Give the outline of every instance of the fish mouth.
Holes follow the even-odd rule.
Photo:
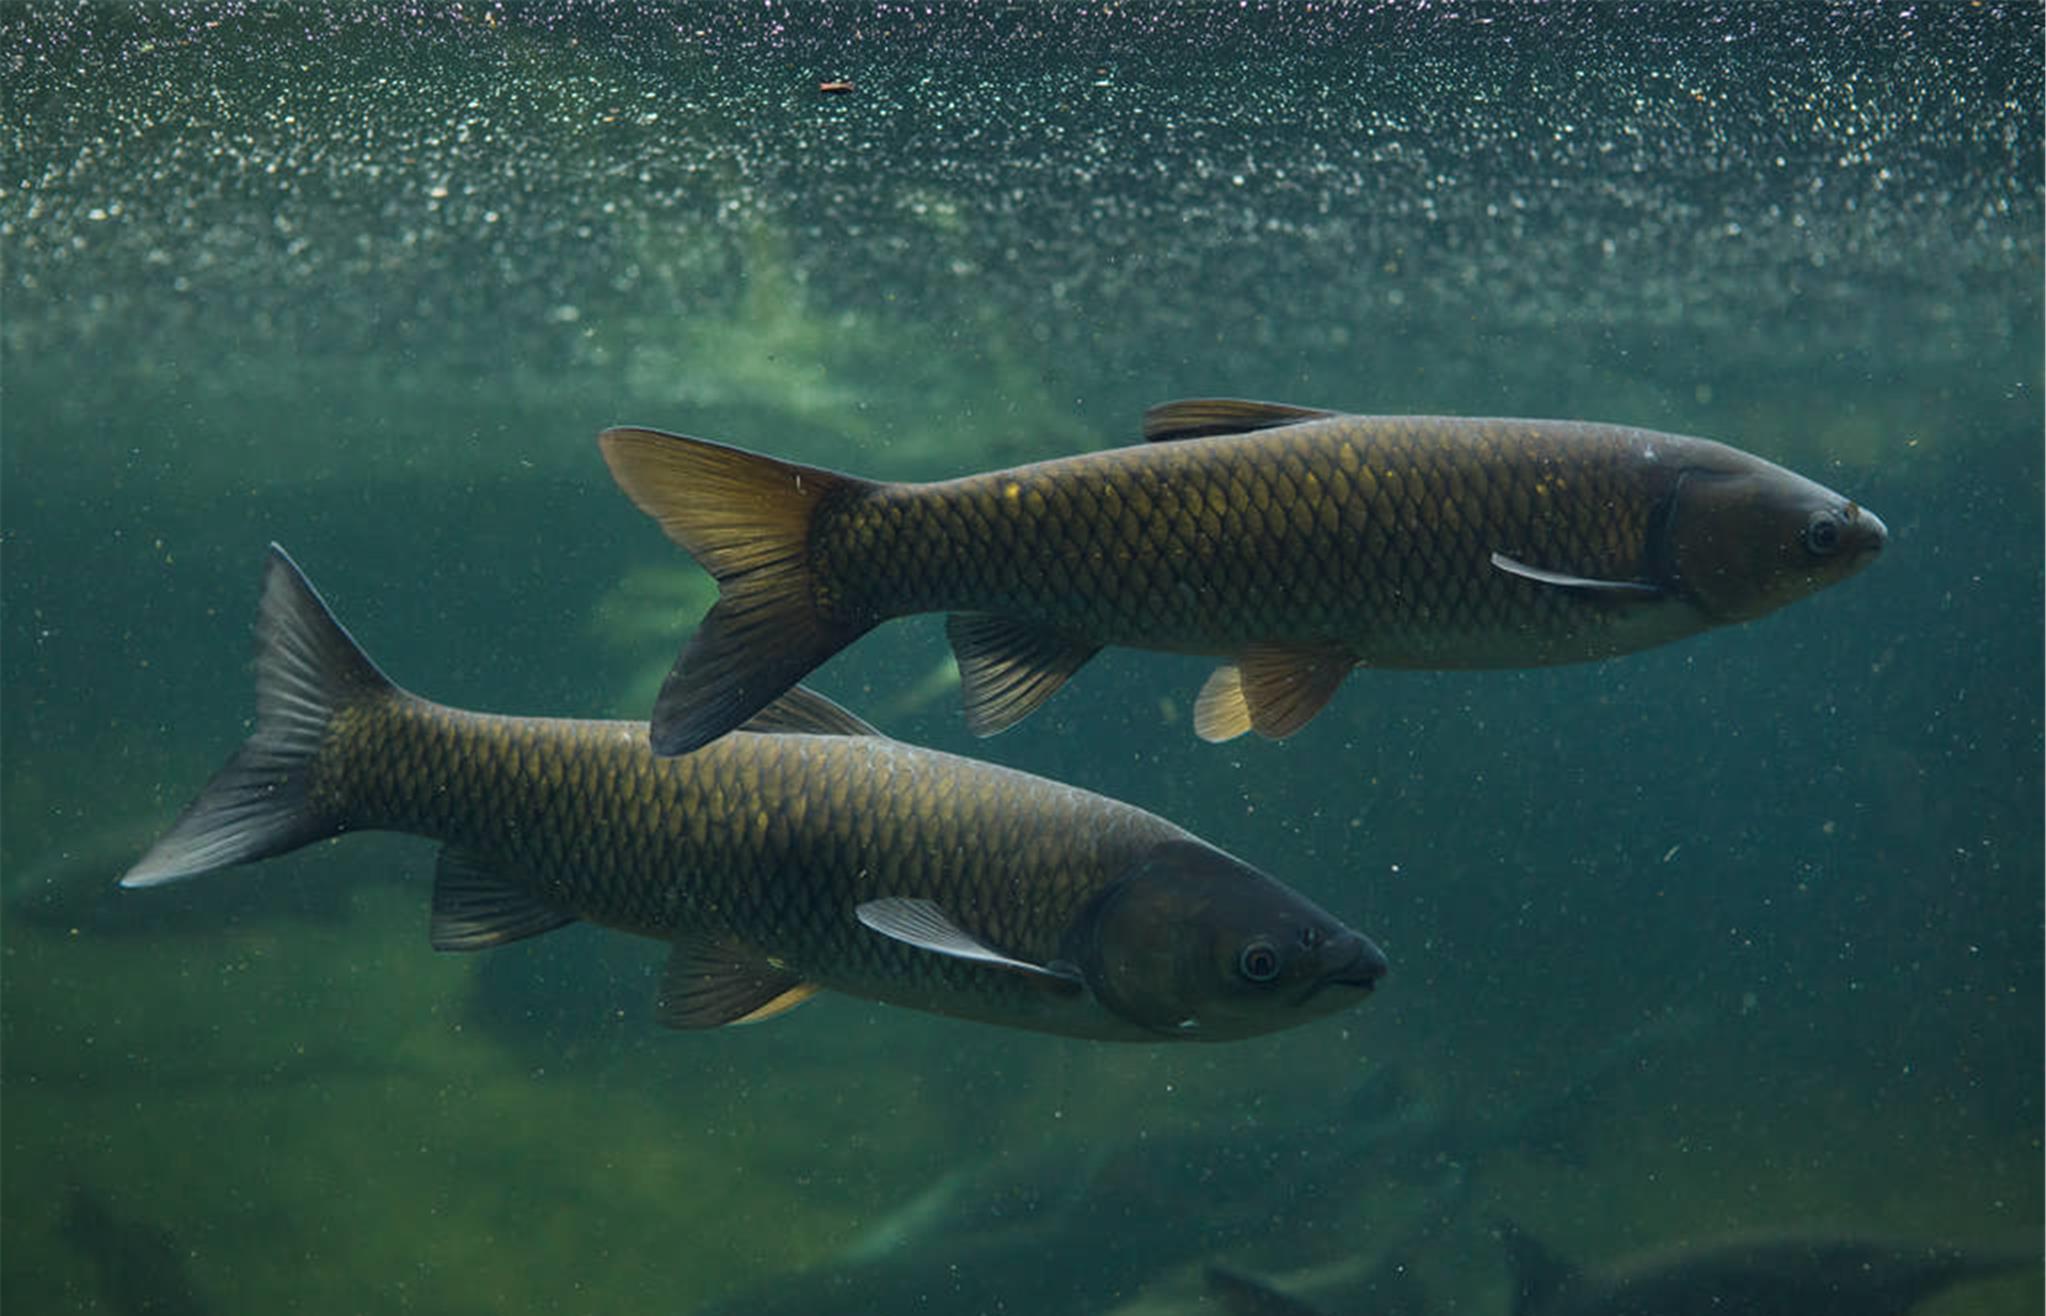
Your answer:
[[[1319,993],[1322,989],[1333,985],[1358,989],[1368,993],[1374,991],[1377,984],[1389,970],[1389,964],[1383,952],[1367,938],[1359,936],[1357,952],[1345,965],[1317,979],[1307,994],[1308,999]]]

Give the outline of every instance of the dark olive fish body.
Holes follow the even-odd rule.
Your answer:
[[[1718,444],[1602,425],[1342,416],[1275,431],[1121,449],[929,485],[890,485],[817,519],[814,543],[819,591],[855,616],[977,611],[1029,619],[1086,640],[1230,657],[1256,644],[1341,646],[1363,664],[1393,667],[1504,667],[1600,658],[1676,638],[1713,623],[1691,598],[1630,591],[1618,599],[1548,587],[1493,566],[1491,552],[1606,580],[1651,580],[1663,567],[1652,561],[1654,518],[1687,462],[1727,452]]]
[[[1384,968],[1377,949],[1288,889],[1149,812],[1049,780],[893,741],[800,688],[718,744],[683,758],[655,758],[641,724],[498,716],[447,708],[405,693],[377,673],[280,553],[273,556],[260,619],[258,732],[124,882],[144,886],[275,853],[345,830],[397,830],[444,842],[434,896],[433,941],[440,949],[483,949],[581,920],[673,943],[661,1004],[664,1022],[692,1028],[769,1017],[823,989],[990,1022],[1101,1039],[1228,1038],[1288,1026],[1358,1000]]]
[[[400,696],[354,710],[337,721],[333,749],[314,778],[314,799],[357,830],[391,830],[431,837],[521,878],[548,908],[618,930],[668,941],[680,934],[770,952],[802,982],[875,999],[1039,1027],[1054,1026],[1077,1000],[1049,980],[930,953],[870,931],[851,912],[862,902],[893,896],[934,900],[986,941],[1021,959],[1046,964],[1062,956],[1061,937],[1092,897],[1158,842],[1193,839],[1165,820],[1118,802],[1023,773],[871,736],[736,732],[700,754],[657,760],[640,723],[510,717],[467,712]],[[1119,1019],[1086,1014],[1053,1031],[1139,1036]],[[1026,884],[1028,900],[985,899],[981,892]]]
[[[1881,522],[1846,499],[1765,460],[1709,440],[1582,422],[1344,415],[1270,404],[1204,400],[1160,406],[1146,418],[1149,443],[932,484],[879,484],[650,431],[610,430],[601,442],[621,486],[720,579],[721,598],[665,685],[652,722],[656,749],[676,754],[705,743],[865,630],[893,616],[948,611],[972,729],[987,735],[1025,716],[1100,648],[1111,644],[1221,656],[1229,661],[1203,689],[1195,724],[1205,738],[1290,734],[1313,717],[1353,667],[1512,668],[1607,658],[1764,614],[1859,570],[1884,542]]]

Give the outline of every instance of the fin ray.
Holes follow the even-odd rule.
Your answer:
[[[776,964],[737,942],[699,934],[685,933],[674,937],[656,1000],[657,1017],[664,1026],[679,1029],[704,1029],[767,1019],[799,1004],[817,989],[794,971]]]
[[[651,718],[650,738],[656,753],[667,757],[694,750],[744,723],[872,625],[827,617],[814,598],[809,560],[809,532],[816,510],[830,500],[857,497],[869,485],[855,477],[783,461],[704,440],[640,429],[619,428],[599,435],[600,448],[619,487],[718,582],[720,597],[689,640],[661,687]]]
[[[799,685],[792,687],[737,728],[755,734],[815,734],[884,737],[884,733],[838,704],[808,687]]]
[[[1495,550],[1490,555],[1491,566],[1504,572],[1535,582],[1563,588],[1619,595],[1659,596],[1664,592],[1660,587],[1646,582],[1596,579],[1534,567]]]
[[[994,949],[958,925],[936,902],[912,897],[886,897],[861,903],[854,909],[859,922],[881,935],[936,954],[1010,969],[1078,984],[1081,980],[1078,970],[1062,962],[1043,965],[1009,956]]]
[[[1244,695],[1241,670],[1234,663],[1217,667],[1202,686],[1195,703],[1194,720],[1196,734],[1207,743],[1220,743],[1239,737],[1252,729],[1251,711]]]
[[[984,737],[999,733],[1034,711],[1100,650],[1100,646],[1035,623],[987,614],[953,614],[947,618],[947,634],[959,666],[965,712],[971,734]]]
[[[1250,432],[1321,419],[1341,413],[1286,404],[1227,398],[1197,398],[1171,401],[1147,409],[1142,423],[1145,442],[1164,442]]]
[[[442,848],[437,864],[432,900],[430,938],[433,949],[445,951],[472,951],[486,949],[539,935],[576,921],[576,917],[547,906],[529,887],[503,875],[496,861],[454,845]]]
[[[335,715],[355,703],[399,692],[340,625],[283,549],[271,544],[256,624],[255,684],[257,713],[255,730],[158,841],[119,880],[123,887],[151,886],[287,852],[338,832],[340,823],[315,809],[308,798],[311,771]]]
[[[808,982],[800,982],[752,1011],[731,1021],[731,1026],[743,1026],[767,1021],[789,1011],[808,1000],[823,989],[817,984]]]
[[[1348,652],[1334,648],[1298,648],[1262,645],[1250,648],[1239,660],[1240,680],[1252,727],[1259,735],[1271,739],[1286,739],[1310,722],[1331,699],[1356,662]]]

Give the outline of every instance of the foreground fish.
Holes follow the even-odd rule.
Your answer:
[[[1102,647],[1112,644],[1226,657],[1197,700],[1195,726],[1204,739],[1291,735],[1322,709],[1352,666],[1483,669],[1606,658],[1762,615],[1859,571],[1885,542],[1881,520],[1839,495],[1761,458],[1706,440],[1583,422],[1355,416],[1266,403],[1198,399],[1159,406],[1146,415],[1144,444],[931,484],[883,484],[650,430],[610,429],[599,441],[619,486],[717,579],[722,594],[664,682],[651,721],[656,752],[679,755],[717,739],[874,625],[907,614],[947,611],[971,730],[990,735],[1025,717]]]
[[[658,1005],[663,1023],[691,1029],[768,1018],[824,989],[994,1023],[1101,1039],[1233,1039],[1289,1027],[1360,1002],[1386,970],[1379,949],[1288,888],[1148,812],[1052,781],[892,741],[820,697],[798,687],[712,750],[680,761],[655,759],[640,724],[492,716],[433,705],[392,685],[340,627],[287,556],[272,546],[258,619],[256,731],[122,883],[149,886],[280,853],[350,830],[401,830],[444,841],[433,894],[432,942],[440,950],[478,950],[582,920],[672,942]]]

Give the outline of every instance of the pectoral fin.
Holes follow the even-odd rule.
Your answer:
[[[990,947],[959,926],[936,903],[919,898],[889,897],[861,903],[854,909],[861,924],[885,936],[936,954],[1007,968],[1079,986],[1084,982],[1077,968],[1061,960],[1043,965],[1010,957]]]
[[[1352,656],[1341,649],[1276,646],[1255,646],[1245,652],[1236,664],[1220,668],[1208,679],[1195,703],[1195,730],[1202,739],[1212,742],[1225,741],[1252,729],[1269,739],[1285,739],[1307,724],[1326,705],[1356,662]]]
[[[947,633],[959,665],[966,716],[972,734],[985,737],[1003,730],[1031,713],[1099,650],[1099,646],[1037,624],[988,614],[958,614],[948,617]]]
[[[656,1000],[657,1017],[664,1026],[680,1029],[702,1029],[763,1021],[802,1003],[820,989],[794,971],[737,943],[684,933],[675,937]]]
[[[435,950],[470,951],[490,948],[538,935],[575,921],[575,917],[545,905],[527,885],[506,876],[494,860],[454,846],[443,847],[438,858],[432,902],[430,941]]]
[[[1495,551],[1489,557],[1494,568],[1535,582],[1563,588],[1609,594],[1640,596],[1660,596],[1664,591],[1657,586],[1639,581],[1620,581],[1589,578],[1534,567]]]

